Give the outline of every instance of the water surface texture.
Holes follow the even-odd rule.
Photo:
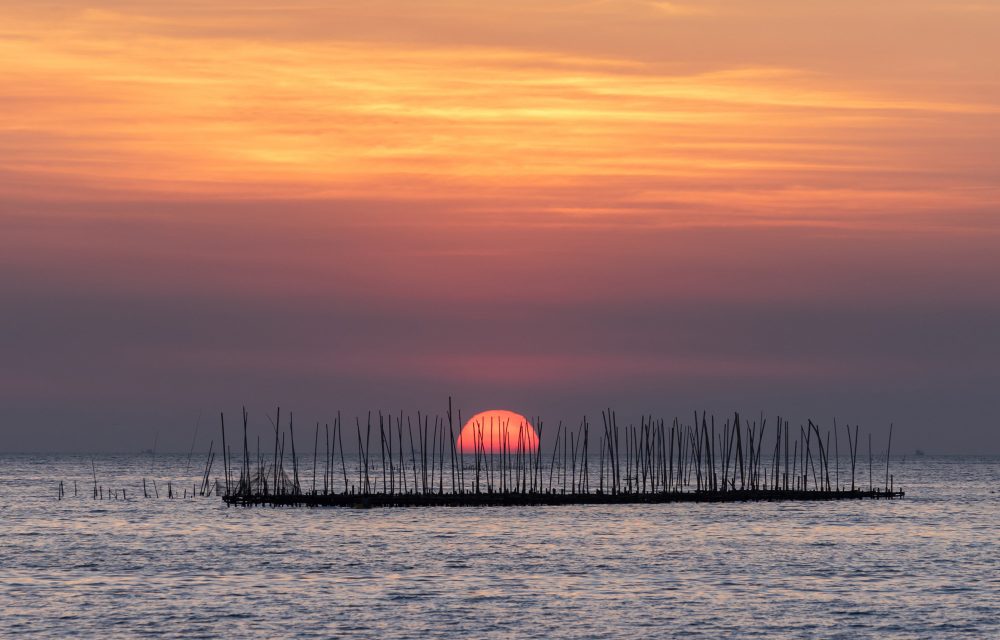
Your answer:
[[[1000,638],[1000,463],[999,457],[929,457],[893,460],[894,482],[908,492],[904,500],[726,504],[683,504],[501,508],[324,509],[226,508],[219,497],[166,499],[167,481],[181,495],[199,481],[201,463],[179,456],[95,456],[63,456],[6,455],[0,463],[0,636],[35,636],[292,637],[536,637],[683,637]],[[101,487],[118,489],[118,500],[92,500],[94,469]],[[142,498],[142,478],[156,481],[160,498]],[[67,497],[57,501],[59,480],[64,482]]]

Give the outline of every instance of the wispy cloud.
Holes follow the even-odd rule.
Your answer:
[[[711,7],[703,4],[671,2],[663,1],[654,1],[648,3],[655,11],[671,16],[698,16],[717,15],[721,10],[717,7]]]

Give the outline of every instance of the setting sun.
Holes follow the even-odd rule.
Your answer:
[[[536,451],[539,443],[538,435],[532,425],[524,415],[505,410],[488,410],[475,415],[466,422],[458,438],[457,445],[461,453],[473,453],[478,449],[486,453],[506,451],[514,453]]]

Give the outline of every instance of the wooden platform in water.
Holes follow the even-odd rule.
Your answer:
[[[374,508],[401,507],[477,507],[500,506],[535,506],[681,503],[728,503],[762,501],[815,501],[877,499],[896,499],[905,497],[904,491],[875,490],[836,491],[814,490],[747,490],[638,493],[545,493],[520,492],[418,494],[292,494],[270,495],[231,495],[222,497],[226,504],[236,506],[284,506]]]

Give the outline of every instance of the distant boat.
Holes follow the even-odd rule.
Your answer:
[[[140,453],[147,455],[155,456],[157,446],[158,442],[158,431],[155,433],[153,447],[150,449],[145,449]]]
[[[916,449],[915,454],[916,456],[921,457],[925,455],[924,451],[920,449]]]

